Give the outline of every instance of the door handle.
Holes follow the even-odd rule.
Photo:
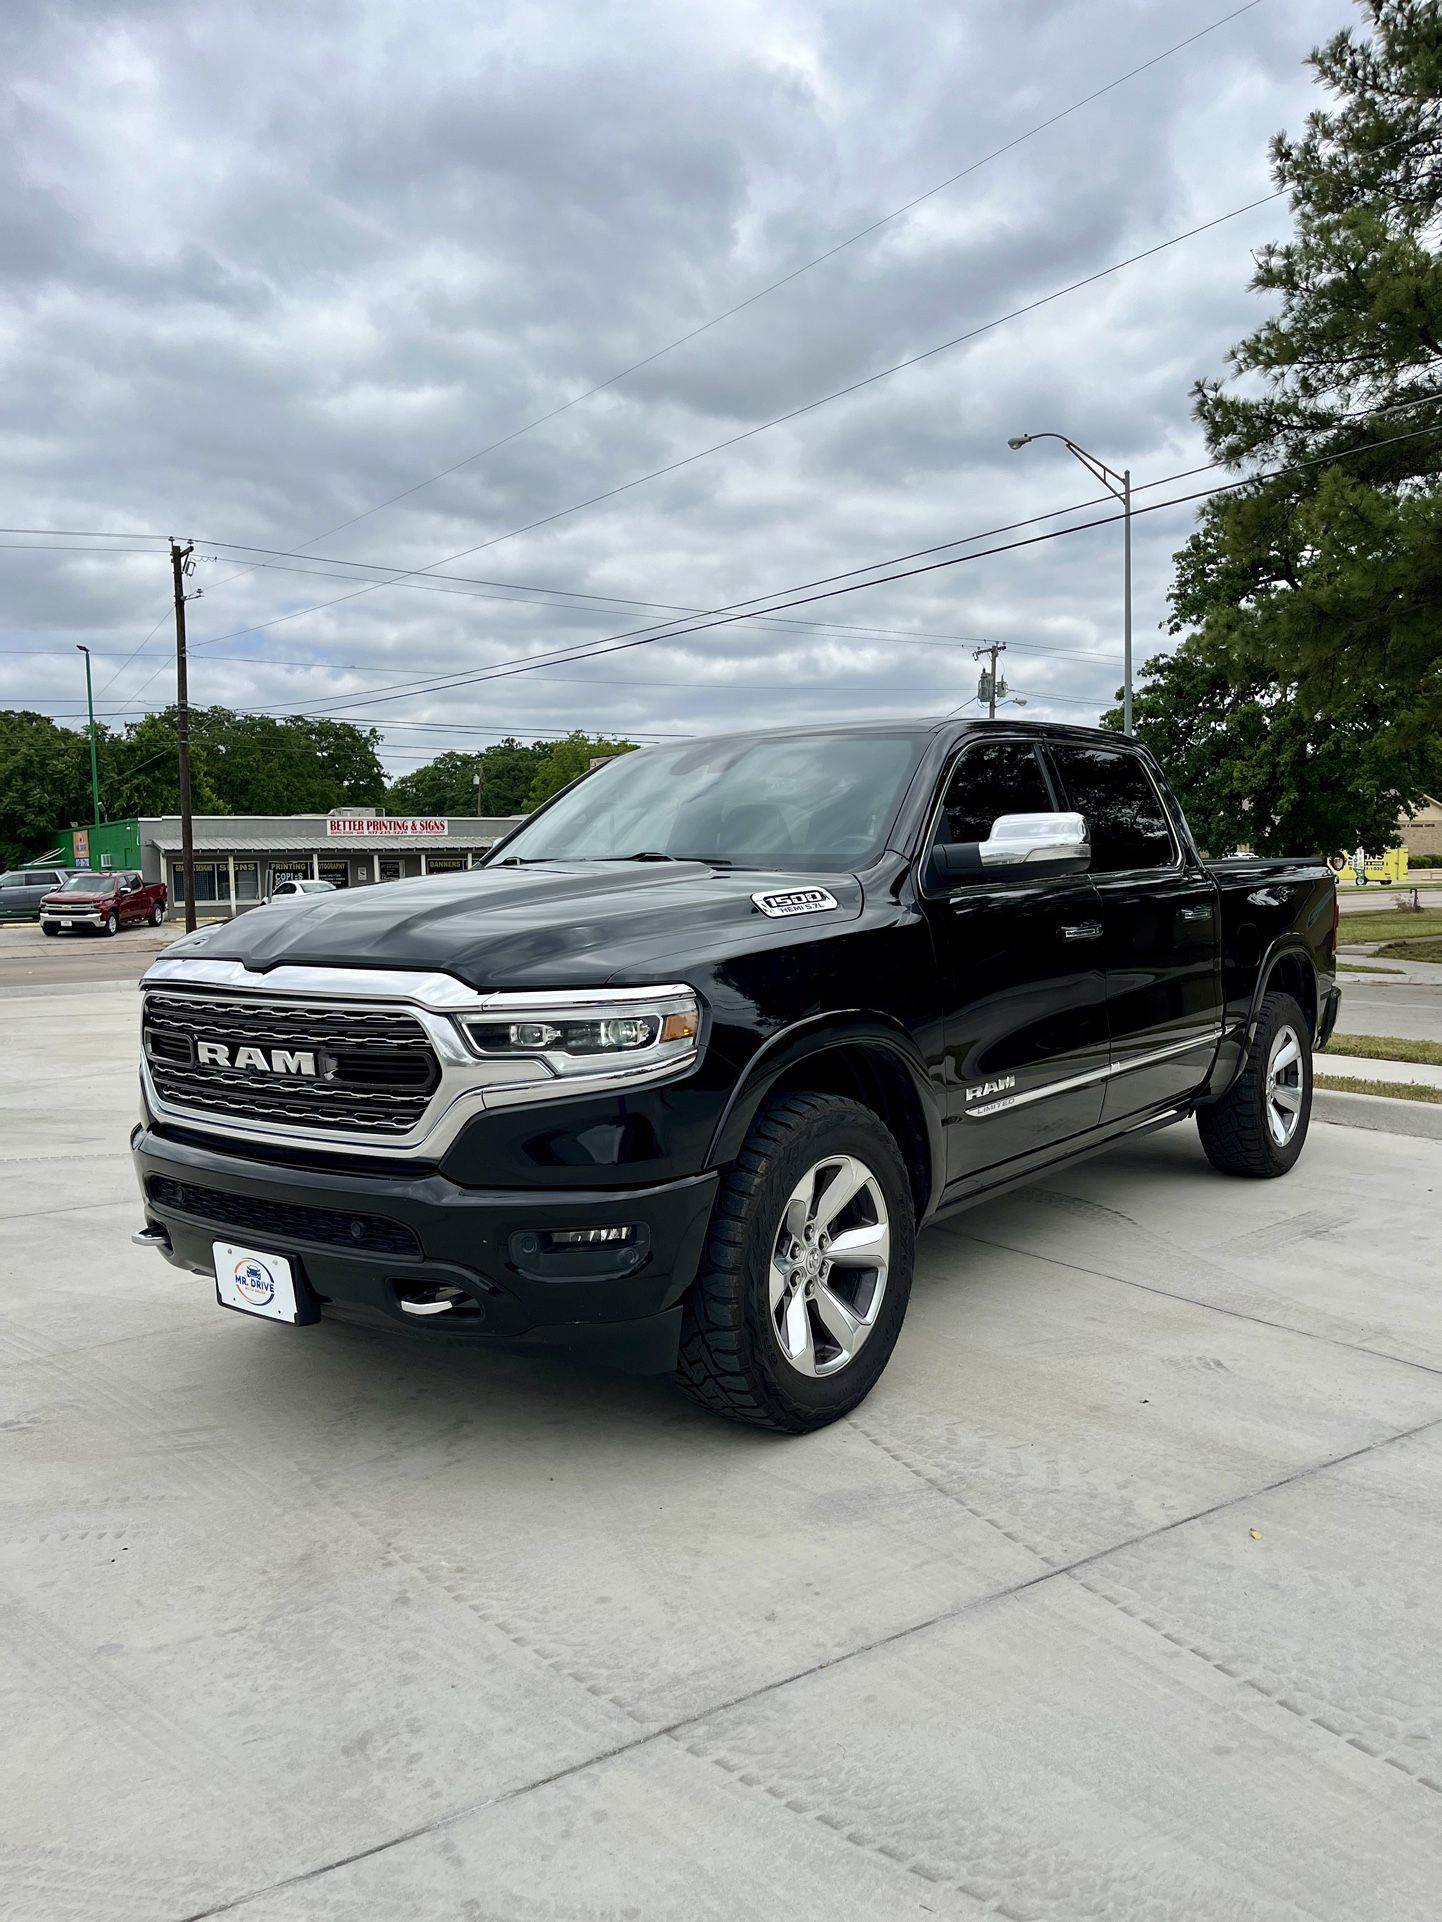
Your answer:
[[[1184,921],[1195,922],[1210,921],[1212,917],[1212,908],[1208,905],[1184,907],[1178,911],[1178,918]]]
[[[1098,922],[1087,922],[1078,924],[1064,924],[1058,928],[1058,938],[1065,942],[1076,942],[1100,939],[1103,932],[1102,925]]]

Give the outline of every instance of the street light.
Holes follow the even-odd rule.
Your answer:
[[[1064,435],[1050,432],[1010,437],[1008,447],[1018,451],[1036,439],[1057,438],[1088,471],[1122,502],[1124,509],[1124,647],[1123,732],[1129,736],[1133,734],[1132,637],[1131,483],[1129,468],[1119,473]]]
[[[90,649],[82,644],[76,644],[78,649],[85,657],[87,705],[91,775],[93,824],[98,827],[100,823],[100,812],[97,749],[93,705]]]

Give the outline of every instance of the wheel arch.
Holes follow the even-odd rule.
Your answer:
[[[771,1038],[752,1060],[712,1134],[707,1165],[715,1167],[735,1160],[762,1105],[774,1095],[801,1092],[840,1094],[856,1100],[876,1114],[895,1138],[908,1172],[918,1222],[925,1218],[944,1184],[944,1147],[941,1118],[926,1068],[907,1032],[882,1018],[859,1014],[843,1021],[831,1016],[798,1023]]]
[[[1255,1033],[1265,995],[1275,988],[1291,994],[1303,1011],[1309,1025],[1309,1039],[1314,1040],[1317,1033],[1321,1010],[1320,990],[1315,962],[1299,936],[1283,936],[1273,943],[1263,958],[1247,1022],[1248,1043]]]

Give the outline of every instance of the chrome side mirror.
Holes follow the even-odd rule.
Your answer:
[[[987,840],[974,843],[941,843],[932,848],[931,875],[945,889],[985,880],[1033,880],[1088,871],[1091,851],[1085,819],[1076,813],[1009,814],[995,819]]]
[[[995,820],[987,840],[979,844],[981,864],[988,876],[1003,877],[1023,871],[1028,876],[1085,872],[1090,866],[1091,851],[1085,818],[1078,813],[1031,813],[1004,815]]]

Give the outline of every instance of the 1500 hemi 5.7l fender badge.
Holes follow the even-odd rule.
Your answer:
[[[780,918],[836,910],[840,904],[829,890],[817,887],[769,893],[754,893],[751,897],[753,905],[764,915],[770,918]]]

